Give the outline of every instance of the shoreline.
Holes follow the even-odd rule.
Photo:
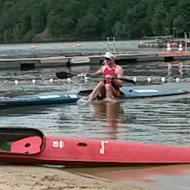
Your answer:
[[[170,165],[160,166],[138,167],[119,167],[87,168],[69,168],[52,166],[26,165],[6,165],[0,164],[0,190],[68,190],[156,190],[171,189],[175,190],[184,189],[188,189],[190,184],[189,180],[190,174],[190,164]]]

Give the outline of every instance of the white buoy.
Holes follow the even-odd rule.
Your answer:
[[[67,81],[70,82],[72,80],[69,78],[67,78]]]
[[[35,84],[36,80],[34,79],[33,78],[32,83]]]
[[[137,78],[135,77],[133,79],[135,83],[137,80]]]
[[[85,82],[88,82],[88,77],[84,77]]]
[[[148,83],[152,82],[151,81],[151,78],[149,76],[147,79]]]
[[[53,83],[53,79],[50,79],[50,83]]]
[[[161,80],[164,84],[165,81],[165,77],[162,77]]]
[[[176,78],[176,82],[179,83],[179,78]]]
[[[18,80],[15,80],[15,85],[18,85]]]

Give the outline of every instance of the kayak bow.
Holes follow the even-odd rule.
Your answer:
[[[183,146],[174,146],[154,144],[148,144],[107,140],[99,140],[76,138],[54,137],[46,136],[39,130],[31,128],[0,128],[0,162],[18,164],[51,164],[82,167],[93,166],[126,166],[148,164],[181,164],[190,163],[190,148]]]

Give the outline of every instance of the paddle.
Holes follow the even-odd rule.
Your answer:
[[[60,72],[56,72],[56,74],[57,78],[61,79],[65,79],[70,78],[74,76],[79,76],[71,73],[70,73],[62,71]],[[135,85],[136,85],[135,81],[129,79],[123,78],[114,78],[116,79],[123,80],[125,82],[131,83]],[[93,75],[92,77],[94,77]]]

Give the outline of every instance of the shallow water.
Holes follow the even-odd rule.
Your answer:
[[[68,169],[66,170],[70,172],[81,176],[87,176],[91,175],[111,180],[116,181],[120,184],[125,184],[127,189],[128,187],[134,187],[131,189],[154,190],[163,190],[167,189],[180,190],[188,190],[189,188],[190,183],[189,179],[190,175],[190,165],[167,165],[165,166],[157,166],[129,167],[125,167],[103,168],[89,168],[81,169],[83,168],[77,169]]]

